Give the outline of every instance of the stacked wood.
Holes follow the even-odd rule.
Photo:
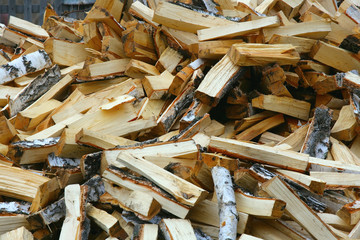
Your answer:
[[[71,19],[57,14],[50,5],[46,8],[42,27],[11,15],[8,26],[0,25],[0,31],[0,239],[172,239],[177,240],[202,239],[358,239],[360,235],[360,76],[359,3],[351,0],[337,1],[284,0],[192,1],[143,1],[97,0],[84,19]]]

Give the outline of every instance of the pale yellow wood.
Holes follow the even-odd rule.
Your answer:
[[[358,174],[348,173],[327,172],[320,172],[310,171],[310,176],[314,177],[323,181],[326,182],[326,187],[329,188],[338,188],[355,187],[359,187],[360,185],[360,177]]]
[[[164,70],[160,75],[156,76],[147,76],[142,80],[144,88],[149,99],[160,99],[164,97],[167,93],[170,86],[174,78],[174,77],[168,70]]]
[[[119,75],[124,73],[127,66],[130,60],[131,59],[124,58],[126,59],[118,59],[105,62],[101,63],[97,63],[89,65],[90,77],[90,78],[94,79],[101,78],[108,76],[114,76]]]
[[[9,231],[14,230],[21,227],[29,228],[30,226],[26,219],[27,215],[23,215],[19,214],[18,215],[10,216],[0,216],[0,234],[4,234]],[[11,238],[8,240],[13,239],[15,238]]]
[[[330,150],[332,156],[334,160],[335,161],[339,161],[339,162],[351,164],[358,165],[360,166],[360,160],[356,155],[352,153],[348,147],[343,143],[331,137],[330,140],[332,144]]]
[[[197,239],[195,235],[194,231],[189,220],[181,219],[171,219],[167,218],[166,220],[165,218],[161,220],[160,224],[160,228],[165,236],[168,236],[165,238],[176,240],[180,240],[184,239],[191,240],[195,240]]]
[[[317,214],[325,223],[334,227],[340,230],[346,231],[350,231],[355,227],[348,224],[342,219],[338,216],[334,214],[328,213],[317,213]]]
[[[246,234],[242,234],[238,239],[239,240],[260,240],[264,238],[260,238],[256,237]]]
[[[8,26],[9,27],[13,29],[15,29],[19,31],[33,36],[38,38],[45,39],[49,37],[49,34],[42,28],[38,25],[32,23],[28,21],[18,18],[14,16],[10,16]]]
[[[255,32],[263,28],[280,26],[279,20],[277,16],[273,16],[271,17],[267,17],[256,20],[244,22],[229,24],[226,26],[221,26],[213,27],[201,30],[198,30],[198,35],[199,41],[204,41],[216,39],[221,38],[228,38],[241,36]]]
[[[331,135],[338,140],[343,141],[350,141],[354,139],[357,134],[355,130],[357,125],[355,116],[352,107],[349,105],[347,105],[342,107],[339,117],[331,130]]]
[[[317,40],[300,37],[291,36],[281,35],[274,34],[269,41],[269,44],[290,44],[294,46],[296,51],[299,53],[309,53],[316,42],[316,41]]]
[[[274,177],[263,185],[263,189],[272,196],[282,200],[286,202],[286,211],[313,236],[318,239],[338,239],[335,235],[319,217],[303,202],[302,202],[298,196],[294,194],[292,190],[281,180],[277,177]]]
[[[8,232],[1,235],[0,236],[0,240],[8,240],[12,239],[17,240],[33,240],[34,238],[30,231],[28,230],[24,227],[21,227],[14,230]]]

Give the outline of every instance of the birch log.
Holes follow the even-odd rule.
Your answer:
[[[51,66],[52,64],[51,60],[47,53],[43,50],[38,50],[38,51],[25,55],[16,59],[12,61],[7,64],[0,66],[0,85],[11,81],[16,78],[23,76],[30,73],[38,71]]]
[[[235,240],[237,231],[238,214],[236,208],[236,203],[234,191],[230,173],[225,167],[215,166],[212,170],[212,175],[215,187],[215,190],[217,197],[219,209],[220,227],[219,236],[219,240]]]

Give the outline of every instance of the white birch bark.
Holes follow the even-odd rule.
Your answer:
[[[22,56],[4,65],[0,66],[0,85],[11,81],[16,78],[23,76],[30,73],[42,70],[42,69],[50,67],[52,64],[51,60],[47,53],[43,50],[38,50],[38,51]]]
[[[220,223],[219,240],[235,240],[237,234],[238,214],[236,208],[236,203],[235,196],[233,188],[233,185],[230,173],[226,168],[219,166],[215,166],[212,170],[212,175],[215,187],[215,191],[217,196],[219,212]]]

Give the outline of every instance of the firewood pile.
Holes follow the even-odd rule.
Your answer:
[[[97,0],[83,21],[57,15],[50,5],[46,8],[42,27],[12,16],[7,26],[0,26],[0,106],[0,240],[57,239],[95,239],[172,240],[247,239],[360,239],[360,76],[357,72],[360,68],[360,2],[353,0],[338,2],[334,0],[214,0],[165,2],[151,0],[141,1]]]

